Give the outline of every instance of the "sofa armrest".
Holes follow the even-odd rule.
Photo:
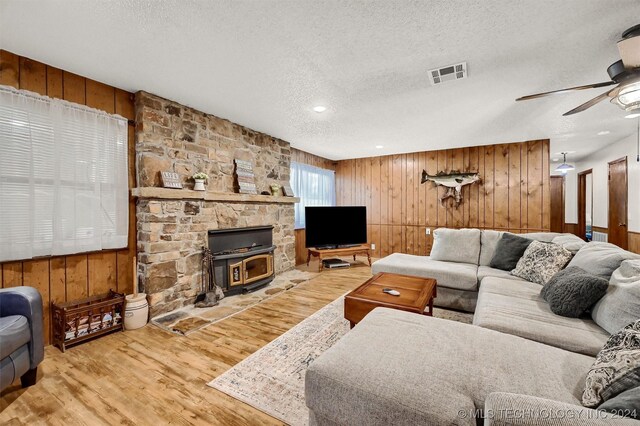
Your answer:
[[[640,425],[639,421],[618,416],[613,414],[563,402],[525,395],[509,393],[496,392],[489,395],[485,401],[485,426],[520,425],[563,426],[584,425],[588,426],[611,425],[625,425],[636,426]]]
[[[43,307],[41,295],[36,288],[24,286],[2,289],[0,289],[0,317],[15,315],[21,315],[27,318],[29,323],[31,334],[31,339],[29,343],[30,369],[34,369],[44,359],[43,316]]]

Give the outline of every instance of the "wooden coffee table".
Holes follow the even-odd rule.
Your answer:
[[[436,296],[437,283],[435,279],[388,273],[378,273],[360,286],[346,295],[344,302],[344,316],[350,323],[352,328],[376,307],[385,307],[432,316],[433,312],[433,300]],[[400,292],[400,296],[394,296],[382,292],[382,288],[390,288]],[[429,309],[425,311],[427,305]]]

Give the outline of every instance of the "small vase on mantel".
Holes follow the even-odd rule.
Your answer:
[[[208,174],[201,172],[195,174],[191,177],[195,180],[195,184],[193,189],[197,191],[204,191],[206,190],[205,183],[208,178]]]

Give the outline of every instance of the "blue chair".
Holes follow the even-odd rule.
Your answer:
[[[27,387],[36,383],[37,367],[44,357],[44,352],[42,298],[38,290],[32,287],[13,287],[15,288],[0,289],[0,391],[8,387],[20,376],[22,387]]]

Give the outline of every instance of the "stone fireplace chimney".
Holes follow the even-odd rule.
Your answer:
[[[288,184],[290,169],[290,144],[286,142],[144,92],[137,92],[136,97],[136,165],[137,187],[133,192],[138,198],[136,205],[138,266],[143,289],[149,296],[151,315],[155,316],[192,303],[201,287],[201,250],[208,246],[208,230],[262,226],[273,226],[274,263],[273,269],[278,273],[295,267],[294,212],[293,200],[275,197],[234,194],[233,163],[235,157],[253,163],[258,191],[268,190],[270,184]],[[161,171],[171,171],[180,174],[184,189],[163,189],[160,177]],[[197,172],[206,172],[210,177],[206,193],[192,191],[193,182],[188,178]]]

